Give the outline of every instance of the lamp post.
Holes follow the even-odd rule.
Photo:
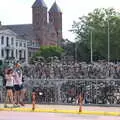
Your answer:
[[[90,26],[88,27],[90,34],[90,58],[92,64],[93,61],[93,32],[94,28]]]
[[[75,43],[75,61],[77,61],[77,40]]]
[[[91,64],[93,61],[93,48],[92,35],[92,30],[90,33],[91,38],[90,36],[90,43],[91,55]]]

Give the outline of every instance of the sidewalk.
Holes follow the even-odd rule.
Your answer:
[[[38,105],[37,103],[36,108],[43,109],[50,109],[55,110],[53,109],[60,110],[79,110],[79,106],[75,106],[71,105],[73,106],[69,105],[39,105],[41,104]],[[109,112],[120,112],[120,107],[103,107],[89,106],[83,106],[83,111],[94,111]],[[28,108],[32,108],[32,105],[28,105],[28,104],[24,107]]]
[[[79,106],[75,106],[71,105],[73,106],[69,105],[50,105],[36,104],[36,108],[43,109],[49,109],[56,110],[54,109],[59,110],[77,110],[75,111],[79,110]],[[120,107],[103,107],[89,106],[83,106],[83,111],[94,111],[109,112],[120,112]],[[22,108],[32,108],[32,104],[27,104],[23,107],[19,107]],[[0,104],[0,108],[4,108],[4,105],[2,104]]]
[[[48,112],[59,113],[63,113],[78,114],[82,114],[97,115],[105,115],[110,116],[108,115],[113,116],[120,116],[120,107],[104,107],[88,106],[83,106],[82,112],[79,112],[79,106],[62,105],[42,105],[38,104],[40,105],[37,104],[35,108],[35,111],[33,111],[34,112]],[[13,109],[9,108],[3,108],[3,104],[0,104],[0,110],[3,111],[18,111],[29,112],[33,112],[32,111],[32,104],[27,104],[23,107],[17,108],[11,108]]]

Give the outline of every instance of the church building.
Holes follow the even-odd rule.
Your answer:
[[[18,58],[20,59],[22,55],[24,59],[25,57],[25,61],[29,61],[27,60],[32,57],[32,56],[40,47],[41,46],[57,45],[61,45],[62,35],[62,12],[58,6],[56,2],[54,2],[48,12],[48,10],[47,6],[43,0],[37,0],[33,3],[32,8],[32,24],[28,24],[10,25],[2,25],[0,22],[0,41],[1,45],[5,46],[5,48],[3,47],[0,52],[0,59],[7,58],[9,57],[8,54],[11,49],[11,45],[13,45],[12,43],[8,45],[6,44],[10,42],[11,41],[7,40],[8,38],[12,39],[14,38],[16,42],[15,44],[14,42],[14,48],[11,54],[13,58]],[[24,51],[20,46],[22,41],[23,41],[24,46],[23,46]],[[20,48],[22,49],[18,50],[16,46],[19,42],[19,49]],[[5,43],[7,46],[7,47],[4,45],[2,44]],[[7,41],[7,42],[5,42],[3,41]],[[12,35],[13,37],[11,37]],[[4,40],[3,38],[4,36]],[[27,49],[26,47],[27,45]],[[4,54],[5,52],[5,56]],[[21,17],[22,19],[22,16]],[[13,34],[10,34],[11,33]],[[17,41],[20,41],[18,42]],[[24,42],[25,41],[27,42]],[[15,52],[16,51],[18,52]]]

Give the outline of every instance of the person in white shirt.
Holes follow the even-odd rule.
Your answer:
[[[10,101],[13,105],[14,108],[15,106],[15,104],[13,100],[13,93],[14,83],[13,85],[14,79],[13,77],[12,73],[13,75],[13,70],[11,69],[9,69],[5,71],[6,87],[6,93],[7,91],[6,96],[4,107],[9,107],[7,105],[9,99]]]

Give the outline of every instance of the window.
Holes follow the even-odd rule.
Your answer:
[[[18,56],[18,52],[16,48],[16,59]]]
[[[21,61],[22,55],[22,50],[19,50],[19,58]]]
[[[18,46],[18,42],[16,42],[16,46]]]
[[[32,42],[30,40],[27,45],[30,46],[32,46]]]
[[[7,49],[6,52],[6,58],[9,59],[10,55],[9,57],[10,50]]]
[[[1,52],[1,56],[4,57],[4,50],[2,48]]]
[[[26,47],[26,43],[24,43],[24,47]]]
[[[14,39],[12,37],[11,39],[11,45],[15,44],[14,43]]]
[[[32,42],[32,47],[34,47],[34,42]]]
[[[6,41],[7,46],[9,46],[9,38],[7,36]]]
[[[32,53],[30,51],[28,55],[29,55],[30,58],[32,55]]]
[[[59,34],[59,32],[57,32],[57,37]]]
[[[37,47],[40,47],[40,45],[41,44],[37,43]]]
[[[11,53],[11,57],[14,57],[14,51],[12,49]]]
[[[39,47],[39,43],[36,42],[36,47]]]
[[[22,42],[20,42],[20,47],[22,47]]]
[[[1,39],[1,43],[3,46],[4,42],[4,36],[2,36]]]
[[[26,58],[26,51],[24,51],[24,58]]]

